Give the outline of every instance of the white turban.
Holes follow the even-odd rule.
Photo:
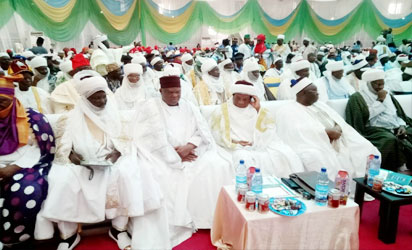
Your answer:
[[[282,60],[282,57],[277,57],[276,59],[275,57],[273,64],[276,64],[277,62]]]
[[[412,67],[406,67],[404,71],[404,73],[412,76]]]
[[[34,57],[35,55],[33,52],[28,50],[28,51],[21,52],[23,53],[21,55],[26,58]]]
[[[384,80],[385,76],[385,72],[383,70],[377,69],[367,69],[362,75],[362,80],[367,81],[365,82],[370,82],[378,80]]]
[[[260,71],[260,69],[259,65],[256,60],[252,59],[249,59],[244,62],[244,64],[243,71],[248,72],[257,71],[255,70]]]
[[[9,59],[10,59],[10,56],[5,52],[0,52],[0,58],[5,57]]]
[[[94,76],[80,80],[79,84],[77,86],[77,90],[80,96],[83,96],[87,98],[99,91],[104,91],[108,88],[106,80],[101,76]]]
[[[277,39],[281,39],[284,40],[285,39],[285,35],[281,34],[280,33],[277,37]]]
[[[218,65],[221,66],[223,69],[224,66],[229,64],[233,62],[232,61],[231,59],[227,59],[223,61]]]
[[[192,55],[188,53],[184,53],[181,58],[182,60],[182,62],[186,62],[193,59]]]
[[[305,77],[298,81],[296,80],[291,80],[298,82],[296,83],[292,86],[291,85],[291,89],[295,96],[297,94],[305,88],[311,84],[312,84],[312,82],[309,78]]]
[[[30,61],[30,65],[32,68],[36,68],[44,66],[48,67],[47,66],[47,62],[46,58],[40,56],[36,56]]]
[[[160,57],[157,57],[153,58],[151,62],[149,63],[153,66],[157,63],[161,61],[162,63],[163,61]]]
[[[136,64],[146,64],[147,62],[146,58],[142,55],[144,54],[139,54],[135,56],[134,57],[131,62],[131,63]]]
[[[311,67],[310,66],[310,65],[309,61],[305,60],[302,60],[298,61],[291,63],[290,67],[293,72],[296,72],[303,69]]]
[[[380,42],[384,42],[387,40],[382,36],[384,35],[381,35],[377,37],[377,41]]]
[[[368,62],[364,59],[361,57],[357,58],[355,58],[355,60],[352,66],[352,70],[357,70],[362,68],[367,65],[368,65]]]
[[[239,93],[237,94],[244,94],[252,96],[256,96],[257,94],[256,89],[252,83],[249,83],[252,85],[245,84],[250,82],[243,81],[239,81],[232,85],[231,84],[230,91],[233,94]]]
[[[107,35],[98,35],[94,38],[93,43],[96,47],[99,43],[103,43],[102,42],[107,40],[108,39]]]
[[[123,69],[124,73],[124,74],[127,78],[128,75],[133,73],[141,75],[143,74],[143,69],[141,65],[140,64],[131,63],[124,65]]]
[[[67,73],[73,70],[72,63],[72,61],[70,60],[65,60],[59,64],[59,66],[60,70],[64,72],[65,73]]]
[[[408,61],[408,56],[405,54],[399,54],[396,59],[399,63],[400,62]]]
[[[217,64],[215,60],[210,58],[206,58],[202,63],[201,69],[202,73],[206,74],[207,73],[213,69],[213,68],[217,67]]]
[[[181,73],[180,69],[172,64],[167,64],[164,69],[163,76],[180,76],[181,74]]]
[[[326,70],[331,71],[329,72],[341,71],[339,70],[344,70],[344,66],[343,61],[329,61],[326,65]]]

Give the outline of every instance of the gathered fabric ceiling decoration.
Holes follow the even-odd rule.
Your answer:
[[[326,42],[339,43],[351,37],[363,28],[372,37],[377,37],[384,28],[392,27],[396,42],[412,37],[412,13],[400,19],[390,19],[385,17],[376,7],[371,0],[363,0],[350,12],[342,18],[335,20],[328,20],[321,17],[314,11],[306,0],[302,0],[296,8],[286,17],[282,19],[275,19],[269,16],[259,4],[257,0],[250,0],[237,12],[229,16],[222,15],[217,12],[205,1],[191,1],[179,9],[175,10],[162,9],[152,0],[13,0],[0,0],[0,28],[6,24],[15,11],[36,30],[43,31],[45,35],[56,41],[69,41],[75,39],[81,32],[89,19],[102,33],[107,34],[110,41],[119,45],[126,45],[132,43],[140,33],[144,45],[147,32],[157,40],[166,43],[172,42],[176,44],[184,43],[203,25],[211,26],[217,31],[229,34],[238,32],[242,29],[250,26],[255,33],[262,33],[266,35],[268,41],[275,41],[277,34],[284,34],[288,37],[293,37],[300,34],[304,31],[311,38],[320,43]]]

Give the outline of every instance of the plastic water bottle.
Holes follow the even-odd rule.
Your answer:
[[[329,183],[329,179],[328,177],[326,168],[321,168],[321,173],[319,173],[315,190],[315,201],[317,205],[322,206],[326,206],[328,201]]]
[[[368,178],[368,174],[370,167],[371,164],[374,158],[374,155],[372,154],[371,153],[368,157],[366,166],[365,177],[365,182],[367,183]]]
[[[259,168],[256,168],[255,172],[252,178],[251,187],[251,191],[252,191],[257,194],[262,193],[263,180],[262,175]]]
[[[244,160],[240,160],[239,164],[236,169],[236,192],[238,187],[241,184],[247,184],[247,168],[244,163]]]
[[[380,156],[375,155],[373,160],[371,161],[370,166],[368,172],[368,177],[367,182],[368,186],[372,187],[373,185],[373,181],[375,176],[379,175],[380,171],[380,167],[381,163],[379,157]]]

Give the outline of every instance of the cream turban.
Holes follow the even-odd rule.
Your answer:
[[[367,69],[362,75],[362,80],[367,81],[365,82],[370,82],[378,80],[384,80],[385,76],[385,72],[383,70],[377,69]]]
[[[47,66],[47,62],[46,58],[40,56],[36,56],[30,61],[30,65],[32,68],[36,68],[44,66],[48,67]]]
[[[160,57],[157,57],[153,58],[151,62],[149,63],[153,66],[157,63],[161,61],[162,63],[163,61]]]
[[[191,55],[188,53],[184,53],[181,58],[182,62],[186,62],[193,59],[192,55]]]
[[[260,69],[259,65],[256,60],[252,59],[249,59],[244,62],[244,64],[243,71],[248,72],[257,71],[255,70],[260,71]]]
[[[180,76],[181,74],[181,73],[180,69],[172,64],[167,64],[169,65],[166,65],[164,69],[163,76]]]
[[[141,75],[142,73],[143,75],[143,69],[141,65],[140,64],[130,63],[125,65],[124,66],[123,68],[124,74],[127,78],[128,75],[133,73]]]
[[[201,69],[202,73],[207,73],[213,69],[213,68],[217,67],[217,64],[215,60],[210,58],[205,58],[205,59],[202,63]]]
[[[141,54],[137,54],[139,55],[134,56],[131,62],[131,63],[138,64],[146,64],[147,62],[146,58]]]
[[[326,70],[331,71],[329,72],[341,71],[339,70],[344,70],[344,66],[343,61],[329,61],[326,65]]]
[[[108,39],[107,35],[98,35],[94,38],[93,42],[95,46],[96,46],[100,43],[107,40]]]
[[[253,84],[246,81],[238,81],[230,87],[230,91],[232,94],[236,94],[236,93],[240,94],[244,94],[252,96],[256,96],[257,94],[256,89]]]
[[[284,40],[285,39],[285,35],[281,34],[280,33],[277,37],[277,39],[281,39]]]
[[[108,88],[106,80],[101,76],[95,76],[87,78],[86,78],[80,81],[80,83],[77,87],[78,92],[80,96],[83,96],[87,98],[99,91],[104,91]]]
[[[291,87],[292,92],[296,95],[297,94],[305,88],[311,84],[312,84],[312,81],[308,78],[306,77],[299,80],[300,81],[296,80],[292,80]]]
[[[311,67],[310,66],[310,65],[309,61],[305,60],[302,60],[294,62],[290,65],[291,70],[294,72],[296,72],[303,69]]]
[[[66,60],[61,63],[59,65],[60,70],[66,73],[67,73],[73,70],[72,63],[72,61],[70,60]]]

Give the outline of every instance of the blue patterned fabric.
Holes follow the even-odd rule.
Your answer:
[[[41,155],[39,162],[35,164],[32,168],[24,168],[17,172],[12,178],[1,184],[0,198],[4,199],[3,207],[0,208],[0,241],[6,244],[13,244],[28,240],[33,236],[36,218],[37,214],[40,210],[42,203],[47,198],[48,187],[47,176],[52,165],[55,155],[55,138],[51,127],[46,117],[42,114],[37,112],[32,109],[26,109],[28,116],[30,125],[37,140]]]

